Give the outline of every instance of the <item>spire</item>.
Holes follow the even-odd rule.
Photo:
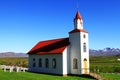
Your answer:
[[[79,19],[81,20],[82,18],[79,11],[77,11],[76,15],[74,19],[74,20]]]
[[[83,23],[82,18],[79,11],[78,10],[74,19],[74,28],[77,29],[83,29]]]

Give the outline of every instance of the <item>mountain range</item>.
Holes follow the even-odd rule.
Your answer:
[[[0,52],[0,57],[27,57],[29,56],[25,53],[21,53],[9,52],[2,52],[1,54]]]
[[[120,49],[118,48],[110,48],[108,47],[100,50],[90,49],[89,52],[90,56],[120,56]],[[9,52],[1,52],[0,55],[0,57],[27,57],[29,56],[25,53],[21,53]]]
[[[118,48],[112,48],[106,47],[108,48],[105,48],[101,50],[97,50],[91,49],[89,50],[90,56],[120,56],[120,49]]]

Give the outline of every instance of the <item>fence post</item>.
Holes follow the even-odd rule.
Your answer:
[[[6,66],[4,66],[4,72],[6,72]]]

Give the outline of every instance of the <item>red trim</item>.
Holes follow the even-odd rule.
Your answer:
[[[82,29],[75,29],[70,32],[68,33],[72,34],[70,33],[82,32],[88,33],[88,32]]]

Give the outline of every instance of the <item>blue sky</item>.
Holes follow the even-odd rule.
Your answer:
[[[79,7],[78,11],[79,10],[83,19],[84,23],[84,29],[88,31],[89,33],[89,45],[90,49],[102,49],[106,47],[119,48],[120,48],[120,0],[0,0],[0,52],[6,52],[10,51],[17,52],[27,52],[38,42],[42,40],[54,39],[57,38],[68,37],[68,32],[72,30],[74,28],[73,24],[73,20],[75,16],[77,9],[76,5],[78,1]]]

